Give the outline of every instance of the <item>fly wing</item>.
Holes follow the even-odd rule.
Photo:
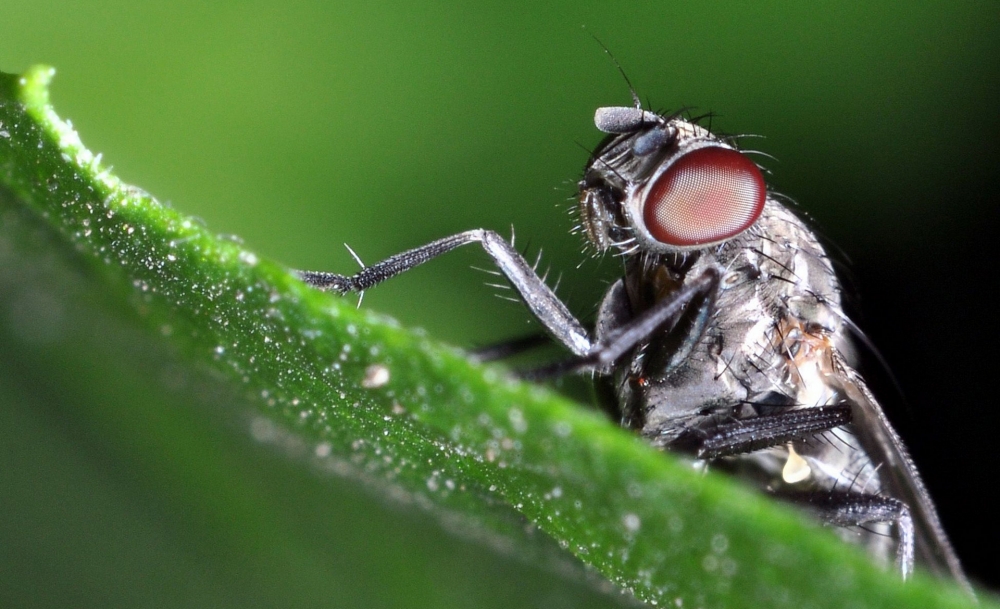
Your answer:
[[[937,575],[953,578],[971,593],[971,587],[942,526],[933,503],[902,441],[889,422],[883,410],[859,374],[847,364],[839,353],[835,353],[833,365],[840,380],[840,388],[851,404],[854,430],[861,444],[876,463],[881,463],[879,474],[884,483],[883,493],[904,502],[910,509],[914,525],[916,561]]]

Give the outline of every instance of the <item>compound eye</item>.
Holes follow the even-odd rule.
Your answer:
[[[705,147],[685,154],[674,162],[655,182],[648,191],[643,213],[646,228],[655,239],[665,244],[677,246],[696,246],[725,240],[746,230],[760,217],[766,196],[766,184],[757,166],[737,151],[720,147]]]

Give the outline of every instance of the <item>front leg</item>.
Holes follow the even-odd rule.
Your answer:
[[[670,295],[661,299],[652,307],[638,316],[618,326],[611,328],[593,344],[587,352],[549,366],[529,371],[521,376],[528,379],[537,380],[583,371],[609,372],[615,362],[633,348],[676,320],[691,303],[700,299],[693,330],[688,334],[692,338],[684,344],[691,344],[700,336],[714,311],[716,297],[721,276],[718,269],[708,268]]]
[[[577,356],[584,356],[592,351],[593,343],[587,331],[510,243],[493,230],[477,229],[453,235],[401,253],[364,268],[356,274],[348,276],[325,272],[299,271],[298,276],[305,282],[314,287],[343,294],[350,292],[362,292],[394,276],[466,244],[480,243],[499,269],[519,294],[532,313],[552,336]]]

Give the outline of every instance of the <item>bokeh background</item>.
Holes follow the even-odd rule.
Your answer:
[[[998,194],[1000,175],[1000,7],[993,1],[899,3],[523,2],[497,4],[446,2],[339,3],[301,0],[203,3],[70,2],[7,0],[0,9],[0,71],[17,72],[39,62],[57,67],[53,104],[122,178],[289,267],[348,271],[356,266],[342,245],[346,241],[366,262],[475,226],[510,232],[562,276],[560,292],[584,318],[619,270],[617,260],[585,260],[566,213],[589,149],[601,139],[591,123],[596,106],[629,104],[628,88],[593,36],[600,38],[615,54],[639,93],[654,109],[690,108],[717,113],[712,125],[721,131],[764,135],[751,145],[775,157],[765,161],[774,187],[797,200],[846,263],[852,312],[887,359],[906,399],[876,370],[874,383],[910,447],[971,576],[996,588],[1000,526],[993,491],[999,482],[997,372]],[[484,286],[484,255],[472,250],[453,254],[368,293],[363,303],[455,345],[484,344],[533,330],[525,312]],[[333,527],[352,527],[367,510],[345,508]],[[431,604],[463,603],[444,594]]]

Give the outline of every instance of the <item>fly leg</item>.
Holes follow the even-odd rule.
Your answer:
[[[552,344],[551,336],[541,333],[536,333],[498,343],[476,348],[468,351],[469,358],[478,362],[489,362],[513,357],[532,350]]]
[[[615,361],[669,323],[674,322],[692,302],[699,300],[695,325],[698,329],[688,333],[690,344],[680,349],[689,349],[697,341],[713,312],[720,279],[720,272],[714,268],[708,268],[668,297],[663,298],[648,310],[619,327],[613,328],[605,335],[600,337],[588,351],[562,362],[522,374],[527,379],[542,379],[585,370],[607,371]]]
[[[593,343],[587,331],[510,243],[493,230],[477,229],[453,235],[401,253],[364,268],[354,275],[343,275],[325,272],[303,271],[298,272],[299,278],[313,287],[342,294],[353,292],[362,292],[392,277],[466,244],[479,242],[498,268],[517,291],[530,310],[552,336],[577,356],[589,355],[593,348]]]
[[[847,404],[788,409],[775,413],[688,428],[669,443],[669,447],[693,454],[700,459],[712,459],[745,454],[772,447],[784,445],[792,441],[804,439],[825,431],[848,424],[851,420],[851,407]]]
[[[899,540],[896,555],[896,562],[903,578],[907,579],[913,571],[915,538],[914,525],[909,507],[901,501],[888,497],[849,491],[835,491],[826,493],[812,493],[805,500],[814,508],[821,519],[830,524],[841,526],[861,526],[879,523],[895,524]]]
[[[851,409],[849,403],[824,406],[798,408],[705,426],[687,429],[668,445],[691,453],[701,459],[714,459],[745,454],[803,439],[851,423]],[[834,491],[803,494],[776,493],[780,498],[799,499],[813,507],[821,519],[830,524],[841,526],[861,526],[878,523],[890,523],[897,527],[899,540],[896,559],[898,567],[904,579],[912,572],[914,562],[915,540],[914,524],[909,507],[903,502],[892,498],[852,491]]]

